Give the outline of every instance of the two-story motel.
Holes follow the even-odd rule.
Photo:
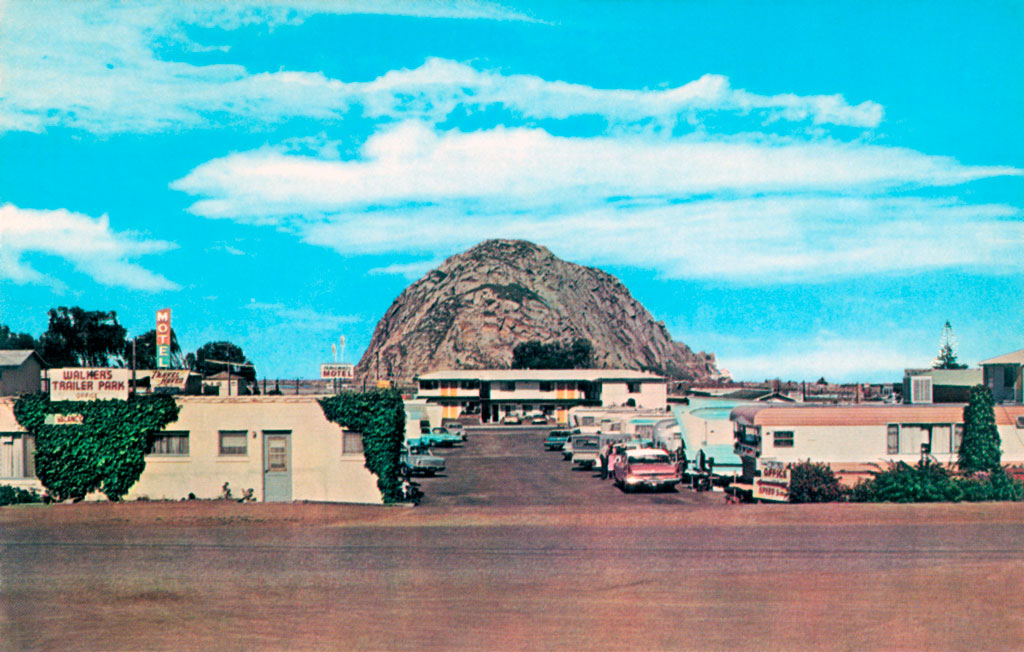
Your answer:
[[[418,397],[442,406],[444,419],[454,419],[463,416],[478,416],[482,422],[495,422],[507,415],[541,413],[561,423],[568,423],[568,409],[581,405],[613,407],[618,406],[665,410],[667,402],[667,383],[665,378],[648,372],[624,369],[522,370],[513,369],[493,370],[448,370],[426,373],[417,377],[419,388]]]

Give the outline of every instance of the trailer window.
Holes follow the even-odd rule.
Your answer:
[[[775,431],[773,437],[774,437],[773,442],[774,447],[778,448],[782,447],[791,448],[794,446],[794,435],[793,431]]]

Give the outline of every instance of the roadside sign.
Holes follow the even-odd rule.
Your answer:
[[[790,470],[782,461],[760,459],[761,476],[754,479],[753,498],[759,500],[785,502],[789,501]]]
[[[332,379],[351,380],[354,376],[354,364],[348,363],[325,363],[321,365],[321,379]]]
[[[170,367],[171,361],[171,309],[164,309],[156,311],[156,366],[160,369],[165,369]]]
[[[76,414],[48,414],[44,416],[44,425],[82,425],[84,422],[84,415],[75,413]]]
[[[188,370],[173,370],[165,369],[163,370],[154,370],[150,376],[151,388],[175,388],[181,390],[185,390],[190,373]]]
[[[99,368],[59,368],[49,370],[49,381],[50,397],[52,401],[67,400],[83,401],[111,399],[128,400],[129,369]]]

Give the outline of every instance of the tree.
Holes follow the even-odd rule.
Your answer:
[[[964,430],[958,457],[959,470],[966,472],[1001,470],[1001,442],[995,419],[994,404],[990,390],[985,385],[976,385],[971,389],[969,402],[963,411]]]
[[[123,366],[127,330],[118,323],[116,312],[90,311],[75,307],[60,307],[49,311],[49,327],[40,337],[37,350],[46,362],[56,367],[84,366],[88,367]]]
[[[154,328],[133,339],[136,343],[135,348],[135,368],[140,369],[156,369],[156,332]],[[172,328],[171,335],[170,353],[172,357],[180,357],[181,351],[175,332]],[[132,339],[125,342],[125,348],[122,355],[126,361],[131,362],[132,358]]]
[[[205,375],[211,375],[228,369],[249,381],[254,382],[256,378],[256,372],[254,367],[246,357],[241,347],[226,341],[207,342],[197,350],[195,356],[195,370]],[[233,364],[228,365],[224,362]]]
[[[25,333],[15,333],[6,325],[0,323],[0,350],[19,350],[34,349],[36,344],[32,336]]]
[[[546,344],[536,340],[527,341],[516,345],[513,350],[512,368],[519,369],[576,369],[593,367],[593,347],[589,340],[582,338],[577,338],[572,341],[556,342]]]
[[[938,369],[967,369],[967,365],[961,364],[957,361],[956,344],[956,340],[953,335],[950,322],[946,321],[944,326],[939,355],[933,362],[933,368]]]

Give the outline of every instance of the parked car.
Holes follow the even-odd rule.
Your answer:
[[[553,451],[554,450],[563,450],[565,445],[568,441],[572,434],[572,431],[566,430],[551,430],[544,442],[544,446],[545,450]]]
[[[432,476],[445,470],[446,466],[444,458],[433,454],[427,446],[414,439],[404,444],[400,456],[400,469],[403,475],[421,475]]]
[[[460,437],[462,441],[466,441],[467,439],[464,426],[460,423],[448,423],[443,426],[450,434],[455,435]]]
[[[571,460],[573,455],[572,440],[572,436],[564,443],[562,449],[563,460]],[[577,431],[572,434],[579,434]]]
[[[668,453],[660,449],[644,448],[624,450],[624,454],[618,456],[614,465],[614,478],[617,485],[625,491],[631,491],[638,488],[667,489],[672,489],[680,480],[678,469],[671,459]]]
[[[506,414],[501,420],[502,425],[520,425],[522,422],[521,416],[514,414]]]
[[[549,420],[547,416],[542,414],[534,414],[530,419],[530,423],[534,425],[545,425],[549,423]]]
[[[445,427],[435,427],[430,430],[430,433],[421,436],[420,440],[427,440],[428,445],[442,447],[453,447],[454,445],[463,441],[463,436],[449,432]]]
[[[602,443],[600,434],[578,434],[572,436],[570,440],[572,445],[572,458],[574,466],[578,466],[585,469],[589,469],[599,464]]]

